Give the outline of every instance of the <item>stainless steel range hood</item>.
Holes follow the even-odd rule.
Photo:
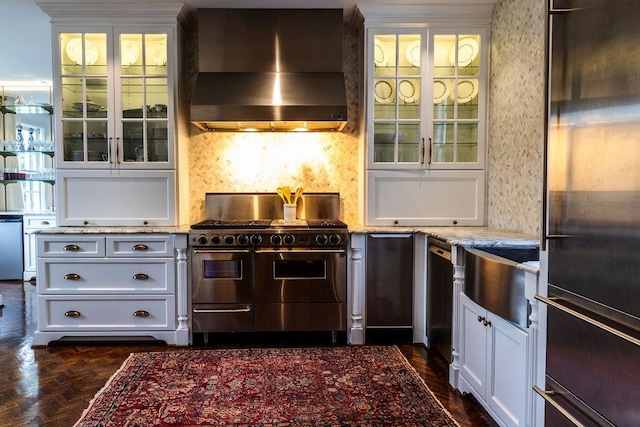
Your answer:
[[[347,112],[344,76],[342,72],[342,52],[343,14],[341,9],[198,9],[198,34],[199,70],[190,108],[191,121],[204,130],[227,131],[341,131],[346,124]]]

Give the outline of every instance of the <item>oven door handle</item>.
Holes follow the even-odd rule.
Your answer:
[[[250,312],[251,310],[250,306],[246,306],[242,308],[219,309],[193,309],[194,314],[195,313],[243,313]]]
[[[252,253],[251,249],[201,249],[193,248],[192,251],[195,254],[199,254],[204,253],[202,254],[211,253]]]
[[[293,253],[301,254],[308,253],[315,253],[313,254],[322,253],[326,254],[329,253],[333,253],[337,254],[341,253],[345,253],[347,251],[344,249],[307,249],[291,248],[279,249],[276,248],[272,249],[256,249],[254,253],[284,253],[282,254]]]

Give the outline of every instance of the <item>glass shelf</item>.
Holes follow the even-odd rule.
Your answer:
[[[35,154],[39,153],[47,155],[51,157],[55,156],[54,155],[54,151],[49,150],[45,151],[35,150],[23,150],[19,151],[13,150],[9,150],[11,151],[0,151],[0,156],[6,157],[19,155],[20,154]]]
[[[6,114],[46,114],[53,114],[53,106],[46,104],[23,104],[19,105],[0,105],[0,112]]]
[[[27,178],[23,179],[11,179],[7,180],[3,179],[0,179],[0,183],[5,185],[14,183],[29,182],[40,182],[47,183],[53,185],[55,184],[55,180],[45,179],[36,179]]]

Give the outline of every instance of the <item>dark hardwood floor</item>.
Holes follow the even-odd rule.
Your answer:
[[[31,335],[36,326],[37,306],[34,286],[20,282],[0,282],[0,294],[4,299],[4,308],[0,308],[0,426],[50,426],[71,427],[77,421],[93,396],[98,392],[131,352],[172,351],[172,347],[157,343],[119,343],[53,344],[45,348],[31,348]],[[437,355],[432,353],[420,345],[402,344],[398,347],[438,398],[462,426],[497,426],[471,396],[462,396],[447,384],[447,364]],[[220,345],[199,343],[192,348],[213,348]]]

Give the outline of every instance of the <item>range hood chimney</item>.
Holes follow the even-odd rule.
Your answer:
[[[198,38],[199,70],[190,108],[190,120],[204,130],[227,131],[341,131],[347,122],[347,110],[342,58],[343,13],[341,9],[198,9]]]

